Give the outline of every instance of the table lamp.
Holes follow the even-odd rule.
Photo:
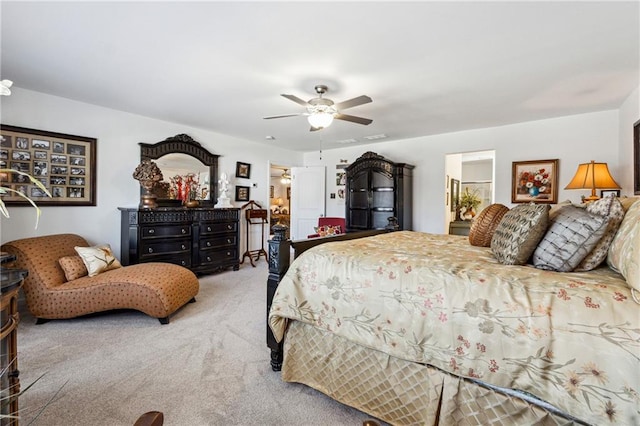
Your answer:
[[[597,163],[592,160],[590,163],[584,163],[579,165],[574,177],[564,189],[590,189],[592,194],[588,197],[584,197],[584,201],[587,202],[597,200],[601,197],[596,196],[596,189],[621,189],[618,183],[614,180],[609,171],[606,163]]]

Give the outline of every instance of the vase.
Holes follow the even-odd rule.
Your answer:
[[[152,180],[144,180],[139,182],[143,190],[143,194],[141,196],[140,203],[139,207],[143,209],[154,209],[158,207],[156,194],[155,196],[152,191],[155,186],[156,182]]]
[[[539,194],[539,188],[534,186],[530,188],[529,189],[529,194],[533,197],[538,196]]]

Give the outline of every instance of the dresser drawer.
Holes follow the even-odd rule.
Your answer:
[[[172,253],[189,252],[191,251],[191,240],[171,240],[169,241],[146,242],[141,245],[140,255],[143,257],[166,254]]]
[[[200,231],[201,235],[206,235],[224,233],[229,232],[234,234],[237,230],[238,222],[217,222],[219,223],[211,222],[206,222],[200,224]]]
[[[200,264],[220,264],[227,263],[231,261],[237,261],[238,257],[238,253],[236,247],[231,247],[227,249],[215,250],[200,250]]]
[[[237,243],[237,238],[235,234],[229,234],[227,235],[223,235],[210,238],[204,238],[200,240],[200,250],[212,249],[229,246],[235,246]]]
[[[191,253],[181,253],[179,254],[165,254],[148,256],[144,256],[140,259],[141,263],[150,262],[161,262],[174,264],[190,268],[192,265],[191,257]]]
[[[191,235],[191,225],[172,225],[168,226],[164,225],[165,226],[145,226],[141,227],[141,238],[144,239],[160,238],[175,237],[187,237]]]

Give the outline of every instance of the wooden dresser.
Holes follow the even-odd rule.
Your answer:
[[[20,391],[18,363],[17,336],[17,328],[19,320],[18,305],[18,293],[24,279],[28,274],[28,270],[5,268],[8,262],[16,259],[12,256],[4,253],[0,253],[1,292],[0,309],[1,324],[0,335],[0,370],[1,374],[0,381],[0,398],[2,402],[0,409],[0,413],[4,416],[12,414],[17,416],[18,410],[18,395]],[[2,418],[2,425],[18,425],[18,419]]]
[[[121,264],[126,265],[147,262],[167,262],[184,266],[199,274],[206,274],[230,267],[237,271],[239,267],[239,209],[235,208],[222,209],[205,207],[197,208],[161,208],[150,210],[134,208],[119,208],[121,212]]]
[[[471,221],[451,221],[449,228],[449,234],[456,235],[468,236],[469,234],[472,223]]]

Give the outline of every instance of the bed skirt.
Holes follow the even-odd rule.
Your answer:
[[[479,383],[460,378],[432,367],[392,357],[384,353],[355,344],[341,337],[297,321],[291,321],[285,338],[282,377],[285,381],[302,383],[324,393],[337,401],[362,411],[388,423],[400,425],[512,425],[516,424],[557,425],[585,424],[563,415],[516,396],[507,394]]]

